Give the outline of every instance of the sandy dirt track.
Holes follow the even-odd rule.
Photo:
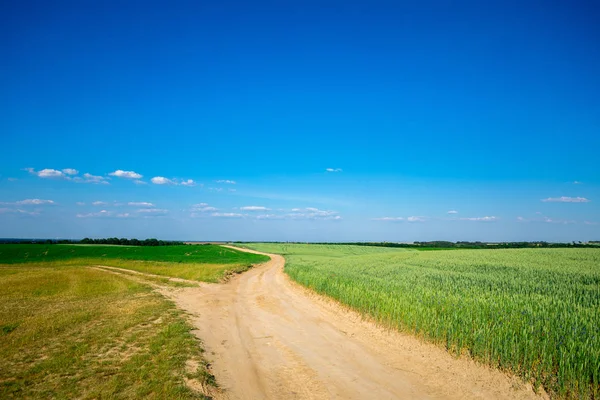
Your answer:
[[[502,373],[464,358],[456,359],[441,349],[411,336],[385,330],[363,319],[357,314],[290,281],[283,271],[284,259],[278,255],[269,255],[272,260],[235,277],[225,284],[203,284],[198,287],[165,291],[182,308],[190,313],[198,337],[203,341],[207,358],[222,390],[214,398],[233,399],[526,399],[540,398],[529,387]]]

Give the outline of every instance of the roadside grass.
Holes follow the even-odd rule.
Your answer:
[[[197,245],[150,247],[87,245],[55,245],[8,244],[0,246],[0,265],[11,265],[15,267],[24,267],[27,262],[27,268],[35,263],[38,267],[103,265],[128,269],[139,272],[198,281],[211,282],[219,282],[231,274],[243,272],[255,264],[268,261],[268,257],[260,255],[247,253],[215,245]]]
[[[55,263],[0,266],[0,394],[0,398],[78,398],[85,399],[108,398],[190,399],[205,398],[201,392],[192,388],[214,386],[214,379],[206,369],[201,348],[182,312],[176,309],[174,304],[151,290],[148,285],[108,272],[77,266],[60,266]]]

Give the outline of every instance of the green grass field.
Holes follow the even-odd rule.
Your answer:
[[[437,251],[427,252],[369,247],[289,244],[248,244],[247,247],[266,252],[283,254],[287,260],[285,270],[291,278],[308,287],[348,305],[387,326],[411,333],[445,346],[452,354],[467,353],[477,360],[512,372],[543,387],[554,396],[570,398],[600,398],[600,249],[529,249]]]
[[[243,272],[253,264],[269,261],[267,256],[246,253],[215,245],[160,246],[160,247],[112,246],[102,245],[52,245],[30,244],[0,244],[0,264],[49,263],[46,265],[68,265],[75,266],[104,265],[129,269],[136,271],[200,281],[217,282],[230,273]]]

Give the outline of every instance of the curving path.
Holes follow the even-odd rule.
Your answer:
[[[290,281],[283,272],[284,260],[282,256],[269,254],[271,261],[236,276],[227,283],[180,289],[166,293],[183,309],[191,313],[198,337],[203,341],[211,369],[222,389],[215,397],[231,399],[492,399],[539,398],[530,388],[500,372],[473,362],[465,358],[456,359],[441,349],[408,335],[387,331],[361,319],[359,315]]]

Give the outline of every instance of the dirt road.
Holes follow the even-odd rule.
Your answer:
[[[207,358],[223,392],[214,397],[230,399],[493,399],[537,398],[531,389],[502,373],[465,359],[455,359],[440,348],[424,343],[408,335],[387,331],[361,319],[359,315],[307,290],[292,282],[283,272],[284,258],[277,255],[271,255],[271,261],[235,277],[226,284],[210,285],[169,291],[169,295],[183,309],[191,313],[199,336],[204,343]]]

